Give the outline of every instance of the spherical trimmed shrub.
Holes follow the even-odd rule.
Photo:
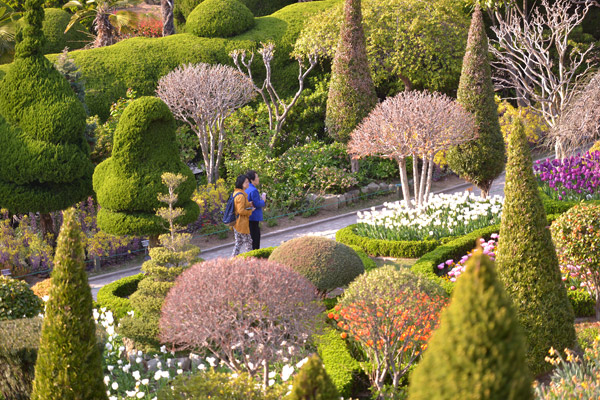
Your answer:
[[[343,244],[327,238],[314,236],[307,236],[290,240],[275,249],[268,259],[288,266],[311,281],[321,293],[325,293],[336,288],[346,286],[358,276],[364,272],[363,262],[353,249]]]
[[[185,213],[174,221],[180,225],[185,225],[197,219],[200,207],[190,199],[195,188],[195,179],[190,169],[180,160],[175,131],[175,120],[167,105],[157,98],[148,96],[137,99],[128,105],[121,117],[115,132],[112,156],[98,165],[94,171],[93,184],[101,208],[96,219],[100,229],[115,235],[157,235],[166,231],[164,220],[155,214],[155,210],[165,205],[157,199],[158,194],[167,192],[160,176],[165,172],[179,173],[188,178],[177,188],[178,201],[174,206],[183,208]]]
[[[15,279],[0,276],[0,320],[8,320],[24,318],[29,318],[38,315],[43,309],[43,301],[38,297],[34,293],[25,282]]]
[[[67,11],[57,8],[44,8],[43,32],[47,40],[41,51],[45,54],[60,53],[66,46],[70,50],[74,50],[82,48],[91,41],[91,36],[86,31],[84,27],[78,22],[73,25],[66,33],[64,32],[70,20],[71,16]]]
[[[188,32],[200,37],[205,37],[212,38],[219,37],[224,38],[238,35],[252,28],[255,24],[254,16],[248,8],[238,0],[205,0],[194,9],[187,18],[186,29]]]
[[[262,259],[231,258],[210,260],[190,267],[180,275],[164,301],[160,323],[161,341],[173,344],[176,349],[194,349],[202,347],[209,351],[229,368],[237,372],[244,369],[253,374],[263,369],[262,364],[281,360],[282,341],[287,342],[286,346],[301,347],[313,332],[324,308],[318,300],[316,289],[308,280],[284,265]]]

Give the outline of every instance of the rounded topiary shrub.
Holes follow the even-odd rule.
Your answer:
[[[0,320],[9,320],[23,318],[27,318],[35,316],[41,312],[43,304],[42,300],[38,297],[34,293],[25,282],[7,277],[0,276]]]
[[[65,34],[65,30],[72,16],[67,11],[56,8],[46,8],[44,11],[45,16],[42,29],[47,41],[42,50],[43,54],[56,53],[60,53],[66,46],[70,50],[74,50],[82,48],[91,41],[91,36],[86,32],[84,27],[79,22],[75,23]]]
[[[194,9],[187,18],[186,29],[188,32],[201,37],[207,37],[211,38],[218,37],[224,38],[234,36],[242,33],[253,27],[255,23],[254,17],[251,11],[243,4],[237,0],[205,0]]]
[[[307,236],[287,241],[273,251],[268,259],[288,266],[305,277],[314,284],[321,293],[325,293],[331,290],[347,285],[364,272],[363,262],[353,249],[343,244],[327,238],[314,236]]]

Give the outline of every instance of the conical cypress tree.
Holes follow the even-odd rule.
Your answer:
[[[33,385],[32,400],[47,400],[52,399],[71,400],[102,400],[107,399],[106,388],[103,381],[102,360],[96,341],[96,329],[92,314],[92,297],[85,268],[84,238],[73,208],[64,212],[63,224],[59,235],[52,276],[52,285],[44,319]]]
[[[516,119],[508,139],[508,160],[506,170],[505,198],[503,206],[497,257],[498,274],[515,306],[519,320],[525,331],[528,346],[527,361],[532,372],[538,373],[551,368],[544,360],[551,347],[562,350],[575,344],[574,316],[561,275],[555,250],[532,168],[532,160],[522,120]]]
[[[0,205],[14,213],[40,212],[46,215],[50,212],[64,209],[86,198],[92,191],[92,181],[93,165],[89,157],[89,147],[85,139],[86,114],[83,106],[67,81],[44,56],[42,50],[45,40],[42,30],[42,24],[44,17],[43,0],[27,0],[24,5],[26,9],[22,31],[18,34],[20,42],[16,46],[15,60],[4,78],[0,82],[0,170]],[[49,216],[42,220],[47,226]]]
[[[325,122],[329,135],[339,142],[347,142],[352,131],[370,112],[378,102],[370,72],[366,51],[366,44],[362,24],[361,0],[345,0],[344,9],[344,18],[340,31],[340,37],[332,67],[332,74],[327,102]]]
[[[468,181],[476,185],[487,195],[494,179],[503,171],[505,162],[505,146],[499,123],[488,57],[488,41],[480,8],[476,6],[472,18],[457,96],[457,102],[467,110],[475,115],[478,136],[476,140],[452,148],[447,152],[446,159],[451,169]]]
[[[326,372],[319,357],[315,354],[309,358],[307,362],[302,367],[294,379],[293,386],[291,392],[286,399],[289,400],[338,400],[340,396],[335,386]]]
[[[512,303],[496,276],[494,263],[479,248],[468,262],[466,270],[458,280],[452,296],[451,303],[441,316],[440,325],[431,338],[427,349],[412,375],[409,390],[409,399],[438,400],[448,399],[475,400],[523,400],[532,399],[531,379],[525,360],[525,339],[521,328],[518,323]]]

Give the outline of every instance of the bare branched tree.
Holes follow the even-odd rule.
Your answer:
[[[186,123],[198,136],[208,182],[215,183],[218,178],[218,170],[221,163],[225,134],[223,123],[235,110],[246,104],[254,98],[255,94],[251,80],[231,66],[201,64],[180,66],[159,80],[157,94],[169,107],[177,119]]]
[[[495,68],[494,80],[497,88],[508,88],[516,90],[518,101],[540,114],[551,128],[556,126],[561,115],[571,100],[579,79],[587,73],[592,66],[588,61],[587,55],[593,48],[593,43],[586,49],[582,50],[569,44],[569,35],[583,20],[591,7],[596,4],[594,0],[573,1],[569,0],[541,0],[541,5],[533,9],[530,15],[526,15],[526,9],[508,5],[503,16],[498,10],[495,14],[497,25],[491,27],[497,38],[490,40],[490,50],[495,59],[492,64]],[[565,156],[562,137],[555,135],[552,141],[557,158]]]
[[[304,88],[304,81],[306,77],[317,64],[318,57],[317,52],[313,52],[308,56],[309,66],[306,68],[301,57],[296,57],[299,65],[299,73],[298,75],[299,87],[291,101],[287,103],[281,99],[272,84],[272,72],[271,63],[273,59],[275,48],[274,43],[261,43],[262,46],[258,52],[261,56],[266,70],[266,76],[261,88],[253,83],[254,91],[260,94],[267,107],[269,115],[269,128],[273,133],[270,142],[270,148],[273,148],[279,138],[282,127],[286,119],[290,109],[294,106],[301,94]],[[233,51],[230,55],[233,59],[234,63],[240,72],[246,74],[252,82],[254,82],[251,67],[255,55],[251,51],[248,56],[245,50],[238,50]],[[242,70],[242,66],[246,69],[246,73]]]
[[[560,119],[558,124],[549,133],[549,138],[560,137],[563,143],[564,148],[570,153],[577,151],[587,144],[600,138],[600,72],[596,72],[586,84],[581,86],[576,92]]]
[[[389,98],[377,105],[371,113],[352,133],[348,148],[350,153],[359,156],[376,156],[393,159],[399,163],[402,188],[406,205],[411,208],[410,195],[406,167],[406,157],[413,156],[414,202],[420,206],[427,202],[431,186],[434,156],[440,151],[476,138],[474,117],[449,97],[436,93],[408,91]],[[420,179],[417,163],[419,156],[422,160]]]
[[[284,356],[289,357],[289,349],[299,349],[314,331],[323,308],[317,297],[316,287],[305,278],[288,267],[268,260],[252,258],[213,259],[196,265],[184,271],[168,294],[162,309],[160,325],[161,336],[167,343],[171,343],[178,349],[207,350],[232,370],[238,372],[246,370],[254,377],[264,371],[264,383],[267,388],[269,364],[277,360],[281,361],[282,350]]]

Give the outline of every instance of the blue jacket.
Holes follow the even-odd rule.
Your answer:
[[[264,202],[262,198],[256,187],[250,182],[248,189],[247,187],[246,192],[248,199],[248,201],[252,201],[255,208],[256,208],[252,213],[249,219],[251,221],[263,221],[263,213],[262,209],[265,205],[265,200]]]

